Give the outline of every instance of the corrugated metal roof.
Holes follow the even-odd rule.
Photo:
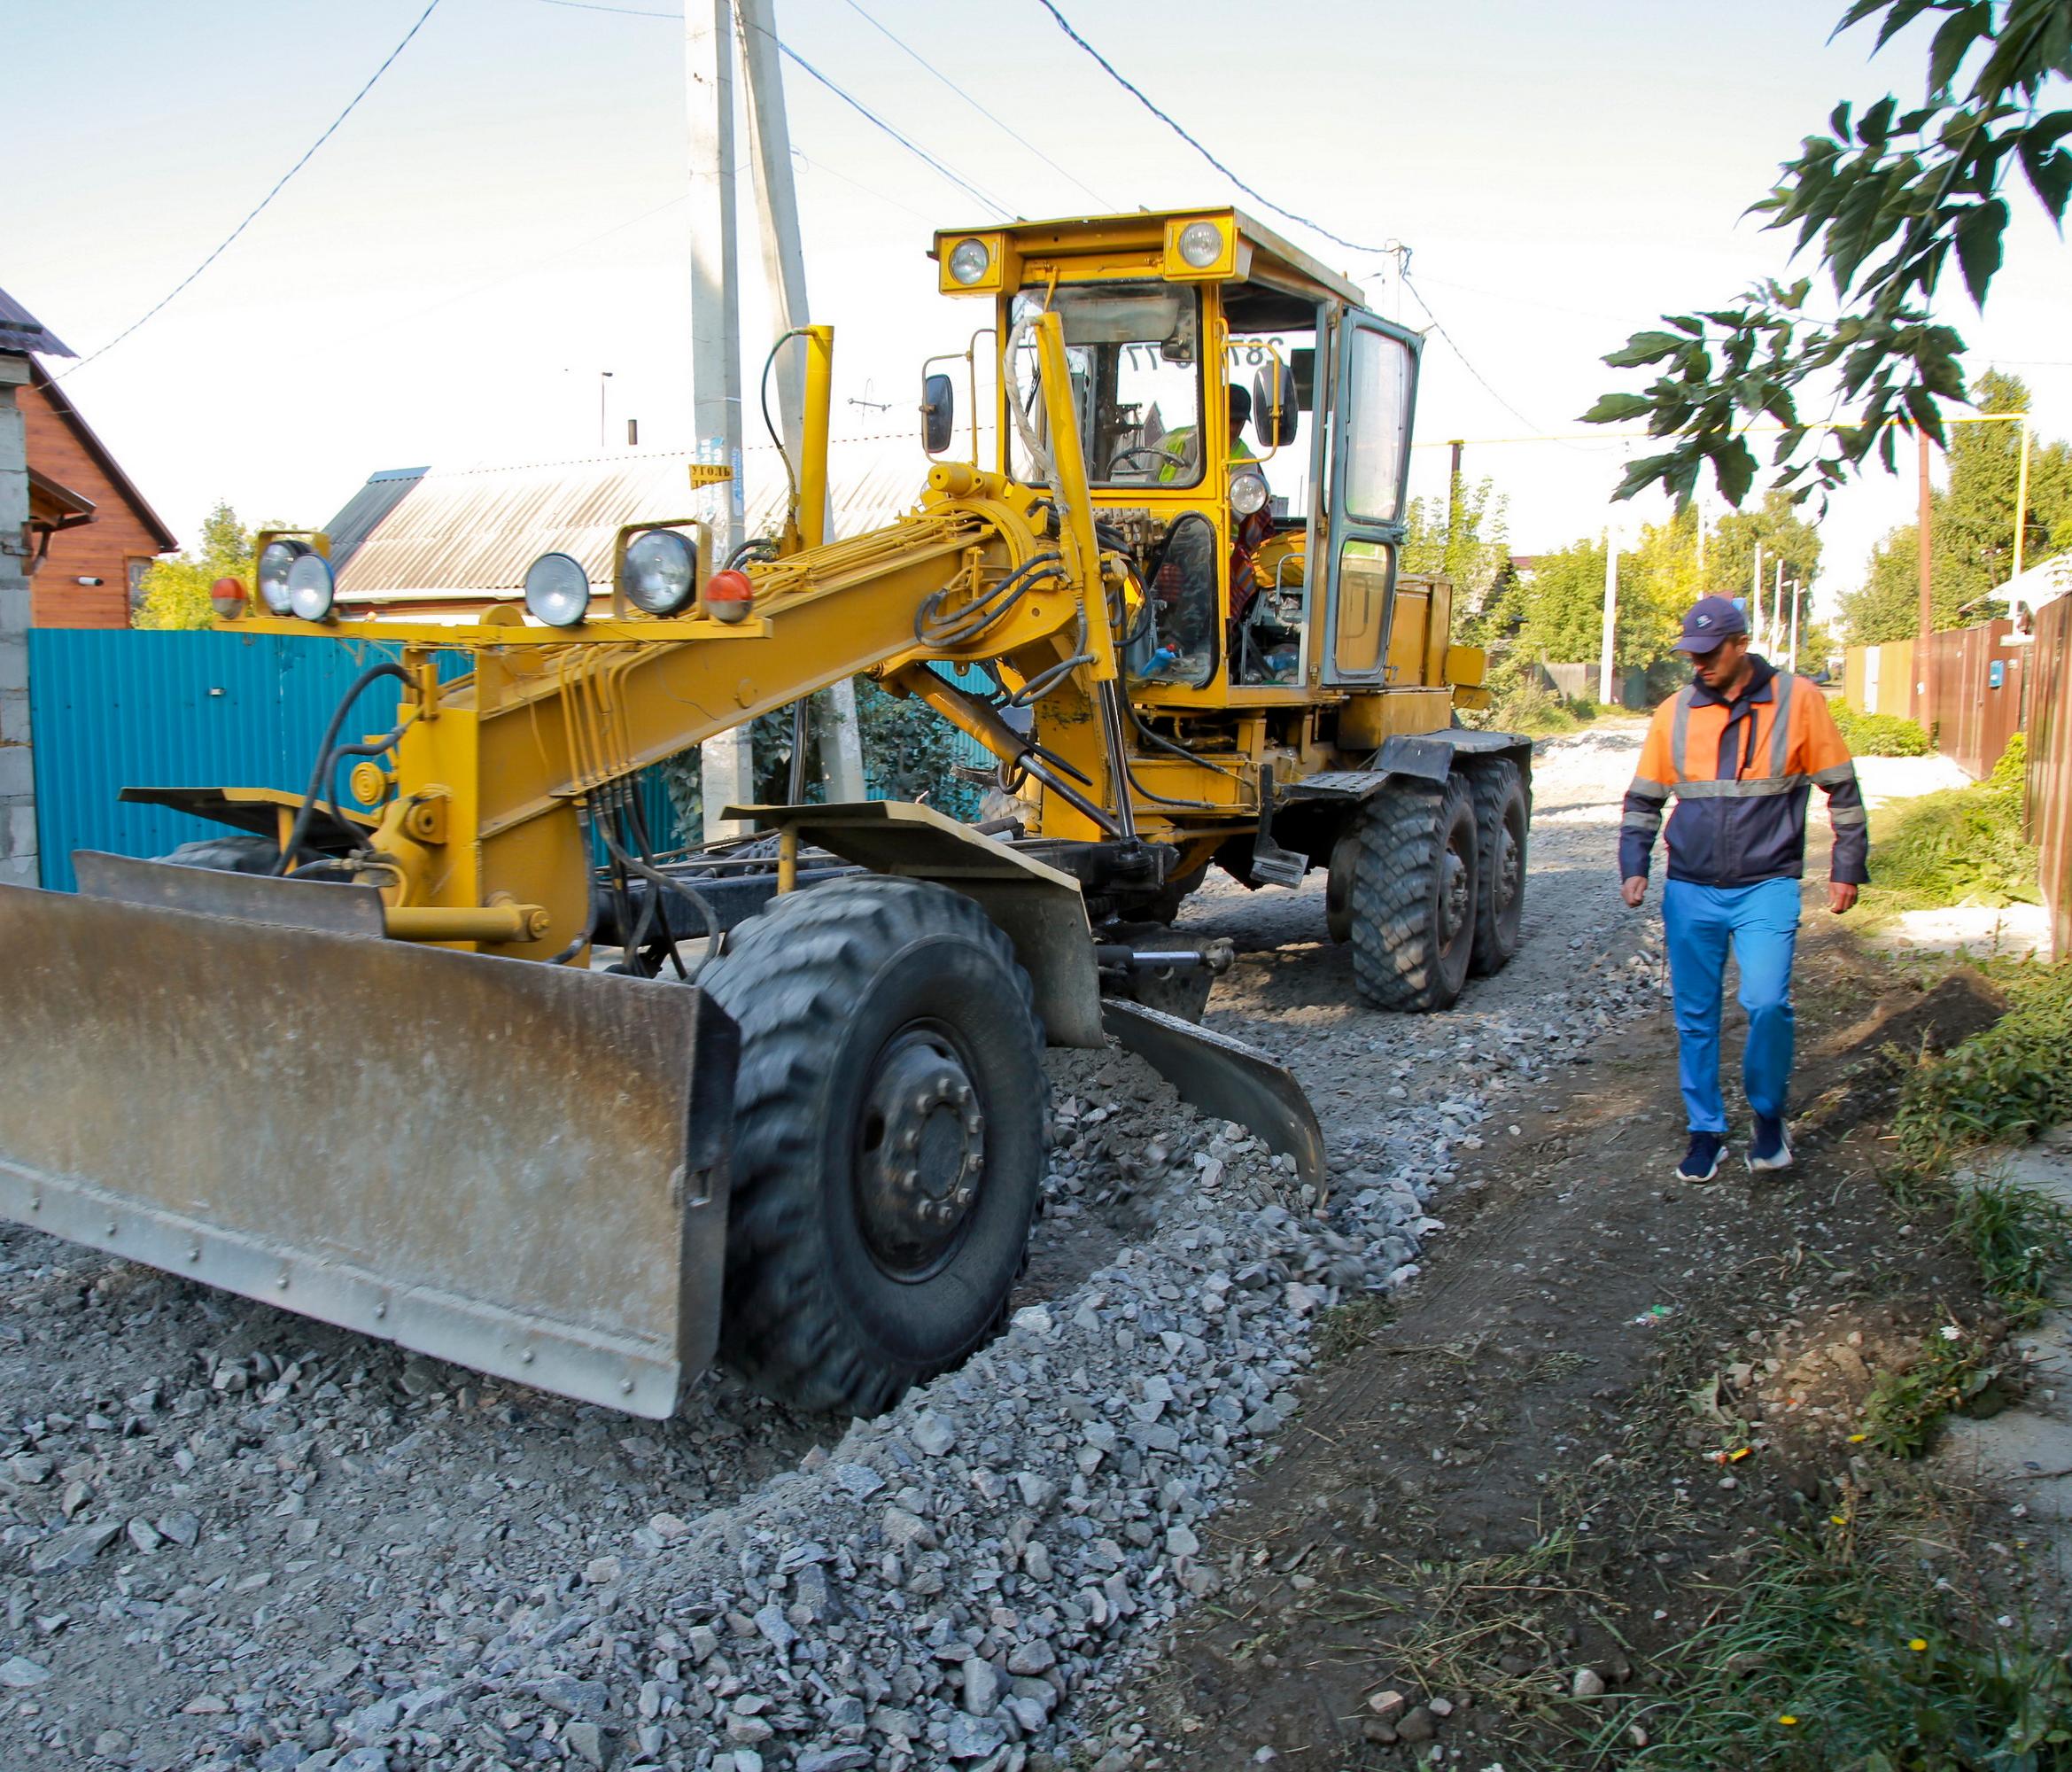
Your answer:
[[[597,459],[423,472],[369,525],[338,570],[338,594],[346,599],[384,599],[520,590],[525,568],[543,552],[562,551],[581,562],[594,586],[609,587],[615,533],[629,522],[692,517],[697,509],[687,478],[695,455],[672,451],[630,454]],[[929,464],[916,433],[837,439],[829,447],[836,533],[850,534],[884,525],[918,501]],[[745,451],[747,535],[769,534],[780,524],[788,495],[787,476],[775,449],[766,445]],[[333,522],[342,525],[377,485],[372,480]]]
[[[0,350],[66,357],[76,355],[27,310],[0,289]]]
[[[408,494],[428,470],[425,467],[384,470],[372,474],[366,483],[325,527],[330,540],[330,558],[335,570],[342,570],[370,533]]]

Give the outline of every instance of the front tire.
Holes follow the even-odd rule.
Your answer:
[[[796,1409],[879,1415],[911,1387],[963,1359],[996,1330],[1025,1256],[1043,1171],[1047,1093],[1031,988],[1006,939],[973,900],[935,884],[878,877],[845,880],[784,898],[737,930],[728,952],[701,980],[741,1032],[720,1357],[763,1392]]]
[[[1355,983],[1362,996],[1377,1006],[1417,1013],[1443,1009],[1455,1003],[1465,983],[1473,945],[1478,898],[1478,835],[1473,796],[1464,777],[1455,773],[1440,787],[1406,778],[1393,781],[1365,802],[1349,834],[1354,842],[1349,885],[1350,928]]]

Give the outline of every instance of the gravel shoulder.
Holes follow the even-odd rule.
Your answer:
[[[1138,1683],[1179,1619],[1209,1620],[1251,1576],[1257,1490],[1359,1416],[1362,1462],[1443,1474],[1460,1450],[1522,1432],[1477,1403],[1456,1344],[1509,1296],[1549,1359],[1570,1332],[1525,1310],[1534,1289],[1642,1309],[1667,1296],[1657,1263],[1683,1260],[1681,1206],[1610,1216],[1599,1168],[1652,1177],[1664,1078],[1659,925],[1619,905],[1607,858],[1641,728],[1620,720],[1541,749],[1524,951],[1441,1016],[1389,1017],[1357,1004],[1347,955],[1323,937],[1321,882],[1253,895],[1222,879],[1189,903],[1182,925],[1238,944],[1207,1019],[1289,1063],[1318,1104],[1332,1163],[1322,1201],[1238,1129],[1202,1119],[1121,1053],[1052,1054],[1057,1135],[1037,1244],[1006,1335],[877,1421],[850,1426],[788,1417],[720,1376],[702,1380],[671,1423],[640,1423],[422,1360],[9,1226],[0,1242],[0,1764],[395,1772],[409,1768],[976,1768],[1152,1764],[1219,1709]],[[1453,1299],[1422,1365],[1447,1434],[1379,1400],[1321,1415],[1315,1358],[1396,1295]],[[1392,1523],[1436,1498],[1381,1486],[1359,1504]],[[1493,1545],[1517,1527],[1495,1499],[1461,1518]]]

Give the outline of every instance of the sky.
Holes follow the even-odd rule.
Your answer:
[[[1411,492],[1443,492],[1448,438],[1465,438],[1468,477],[1494,477],[1519,554],[1661,516],[1659,504],[1609,505],[1626,446],[1572,434],[1600,392],[1640,383],[1597,361],[1663,312],[1719,304],[1788,262],[1787,241],[1742,214],[1838,100],[1919,92],[1926,34],[1912,28],[1873,59],[1868,30],[1827,41],[1842,1],[1748,0],[1730,8],[1635,0],[1315,0],[1299,14],[1230,0],[1059,0],[1073,24],[1247,184],[1352,242],[1411,246],[1411,276],[1450,338],[1426,341]],[[609,449],[637,416],[643,449],[691,442],[684,29],[671,0],[442,0],[370,92],[234,245],[133,334],[67,377],[66,388],[184,544],[219,498],[247,519],[320,525],[376,469],[567,460],[599,454],[601,392]],[[0,114],[0,162],[12,167],[0,284],[82,356],[108,344],[195,269],[322,132],[423,12],[425,0],[14,1],[4,16],[15,78]],[[1382,252],[1350,252],[1247,197],[1071,43],[1036,0],[774,0],[781,39],[960,179],[1012,214],[1039,216],[1236,202],[1362,285],[1381,313],[1424,325]],[[836,434],[911,426],[923,357],[964,346],[973,310],[936,295],[932,232],[990,219],[975,197],[791,66],[786,82],[812,318],[836,326]],[[1967,337],[1972,374],[1996,363],[2026,380],[2041,434],[2072,433],[2072,255],[2023,188],[1986,315],[1952,292],[1940,314]],[[1880,475],[1837,497],[1823,525],[1822,605],[1859,582],[1870,546],[1914,506],[1911,454],[1897,480]],[[753,234],[744,237],[743,332],[751,381],[771,333]]]

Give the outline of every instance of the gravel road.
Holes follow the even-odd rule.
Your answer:
[[[1511,967],[1433,1018],[1385,1016],[1357,1004],[1347,954],[1323,937],[1322,882],[1253,895],[1222,879],[1189,903],[1183,927],[1234,937],[1240,952],[1207,1017],[1290,1064],[1319,1107],[1333,1163],[1323,1202],[1235,1127],[1205,1121],[1121,1053],[1052,1054],[1057,1135],[1038,1244],[1007,1335],[878,1421],[847,1427],[788,1416],[719,1376],[700,1381],[671,1423],[642,1423],[480,1378],[9,1226],[0,1245],[0,1766],[327,1769],[687,1767],[716,1772],[958,1767],[993,1772],[1052,1765],[1075,1743],[1107,1772],[1135,1763],[1128,1729],[1089,1740],[1104,1694],[1180,1606],[1231,1577],[1204,1555],[1200,1524],[1246,1468],[1272,1448],[1308,1360],[1315,1314],[1349,1294],[1401,1286],[1444,1253],[1443,1203],[1512,1132],[1504,1113],[1658,995],[1659,925],[1618,905],[1609,858],[1641,727],[1622,721],[1543,746],[1538,764],[1525,947]]]

